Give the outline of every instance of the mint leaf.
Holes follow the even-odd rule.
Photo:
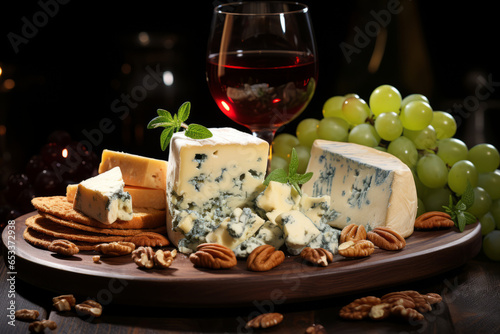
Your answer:
[[[465,211],[464,213],[466,220],[466,225],[472,224],[476,222],[477,220],[477,219],[474,215],[469,212]]]
[[[188,118],[190,114],[190,110],[191,106],[190,102],[184,102],[178,109],[178,113],[173,115],[169,112],[163,109],[157,109],[158,116],[152,119],[147,125],[147,129],[152,129],[160,127],[165,127],[160,136],[160,144],[162,150],[166,150],[174,133],[179,132],[182,128],[186,128],[185,136],[195,139],[202,139],[211,137],[212,133],[206,128],[200,125],[194,124],[188,126],[184,123]]]
[[[291,177],[295,176],[297,172],[298,166],[298,156],[296,152],[295,148],[292,148],[291,157],[289,165],[289,168],[288,175]]]
[[[286,172],[282,169],[276,169],[269,173],[268,175],[264,181],[264,185],[268,186],[271,181],[275,181],[281,183],[287,183],[288,181],[288,176]]]
[[[473,205],[474,201],[474,189],[471,185],[468,179],[467,181],[467,186],[464,192],[461,197],[461,199],[460,201],[465,204],[466,208],[465,210],[469,208]]]
[[[186,136],[193,139],[203,139],[212,137],[214,135],[207,128],[201,125],[195,124],[190,124],[186,130],[185,133]]]
[[[185,122],[188,119],[190,112],[191,105],[189,101],[185,102],[179,107],[178,112],[177,114],[179,119],[181,122]]]
[[[163,130],[160,136],[160,142],[161,148],[164,152],[165,151],[172,137],[174,132],[172,127],[168,127]]]
[[[461,211],[457,213],[457,220],[456,224],[460,231],[462,233],[465,228],[466,222],[467,220],[465,216],[464,212]]]

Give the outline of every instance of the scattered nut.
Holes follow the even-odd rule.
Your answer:
[[[339,313],[340,316],[345,319],[356,320],[360,320],[368,317],[370,311],[372,307],[381,303],[381,299],[373,296],[370,296],[357,299],[342,308]]]
[[[42,332],[47,328],[51,330],[55,330],[57,328],[57,324],[54,321],[50,320],[43,320],[39,321],[31,322],[28,328],[30,332],[34,332],[37,333]]]
[[[267,313],[259,315],[258,316],[247,322],[246,327],[249,328],[266,328],[274,326],[282,322],[283,318],[283,315],[279,313]]]
[[[341,256],[352,258],[356,258],[365,257],[371,255],[374,251],[374,245],[371,241],[365,240],[359,240],[355,241],[348,241],[343,243],[339,245],[338,251]]]
[[[326,330],[323,325],[317,324],[313,324],[306,329],[305,334],[327,334]]]
[[[454,226],[454,223],[450,215],[444,212],[438,211],[431,211],[423,214],[418,217],[415,221],[414,227],[415,229],[426,230],[431,229],[450,228]]]
[[[37,319],[39,315],[39,312],[36,310],[21,309],[15,311],[15,318],[19,320],[30,321]]]
[[[136,247],[142,246],[147,247],[162,247],[167,246],[170,244],[167,238],[161,234],[154,232],[143,232],[133,236],[130,242],[134,243]]]
[[[91,299],[87,300],[82,303],[75,305],[75,309],[79,315],[89,315],[95,317],[100,317],[102,314],[102,305],[95,301]]]
[[[391,314],[391,304],[387,303],[380,303],[382,304],[375,305],[370,309],[369,313],[369,317],[374,320],[382,320],[388,318]]]
[[[430,305],[433,305],[438,303],[442,301],[442,297],[439,294],[435,293],[428,293],[424,295],[421,295],[428,301]]]
[[[54,308],[58,311],[61,312],[72,310],[70,309],[75,306],[76,302],[76,300],[74,296],[70,294],[66,295],[63,295],[55,297],[52,300]]]
[[[353,223],[348,225],[343,228],[340,237],[339,242],[342,243],[349,241],[365,240],[367,236],[366,230],[364,226],[362,225],[357,225]]]
[[[418,321],[424,320],[424,316],[419,312],[415,309],[411,308],[405,308],[405,307],[401,305],[397,305],[391,308],[391,314],[397,316],[401,317],[407,320]]]
[[[72,256],[78,253],[79,252],[79,248],[72,242],[64,239],[58,239],[51,242],[48,247],[48,250],[64,256]]]
[[[149,269],[153,268],[154,264],[154,254],[155,256],[153,249],[150,247],[145,247],[141,246],[133,251],[132,254],[132,260],[141,268],[145,268]]]
[[[385,227],[378,227],[373,230],[367,233],[367,238],[376,246],[382,249],[387,250],[399,250],[403,249],[406,245],[406,241],[400,234],[393,230],[389,228]]]
[[[261,245],[253,250],[247,259],[247,269],[254,271],[267,271],[279,265],[284,261],[285,257],[284,253],[280,250],[276,250],[274,246],[270,245]]]
[[[427,298],[422,295],[418,292],[413,290],[408,290],[404,291],[400,292],[403,293],[407,295],[412,298],[415,304],[415,309],[420,312],[423,313],[427,312],[432,310],[432,307],[428,301]]]
[[[329,263],[333,262],[333,254],[329,251],[323,248],[317,248],[305,247],[300,254],[301,257],[307,261],[315,265],[323,266],[324,267],[328,266]]]
[[[127,242],[120,241],[118,242],[104,243],[100,244],[95,247],[95,251],[96,251],[102,254],[112,256],[119,256],[129,254],[135,249],[135,243]]]
[[[96,255],[92,257],[92,259],[94,263],[99,263],[100,261],[100,257],[101,259],[100,255]]]
[[[169,268],[177,254],[177,249],[176,251],[175,249],[171,251],[167,250],[157,250],[153,258],[155,267],[162,268]]]
[[[235,255],[232,250],[225,246],[213,243],[206,243],[198,245],[197,250],[195,253],[190,254],[189,258],[192,263],[197,267],[202,267],[214,269],[225,269],[233,267],[237,264],[237,260]]]
[[[405,307],[406,308],[415,308],[415,304],[412,298],[406,294],[401,292],[393,292],[385,295],[381,297],[382,303],[387,303],[392,305],[393,306],[397,305],[401,305]]]

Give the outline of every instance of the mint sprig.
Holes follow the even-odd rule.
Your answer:
[[[182,104],[178,109],[177,114],[172,115],[171,113],[163,109],[158,109],[157,112],[158,116],[152,119],[147,125],[147,129],[151,129],[161,127],[165,127],[160,136],[160,140],[161,148],[163,151],[167,148],[174,133],[180,131],[183,127],[185,130],[185,135],[190,138],[197,139],[203,139],[212,137],[212,133],[204,126],[197,124],[191,124],[187,125],[186,122],[190,114],[191,105],[189,101]]]
[[[269,173],[264,181],[264,185],[268,186],[270,182],[273,181],[286,184],[287,183],[291,185],[301,196],[302,193],[299,185],[305,183],[311,179],[314,173],[310,172],[303,174],[297,173],[298,166],[299,160],[295,148],[292,149],[290,164],[289,162],[288,174],[284,169],[276,169]]]
[[[469,181],[468,180],[467,186],[459,201],[455,205],[452,195],[450,195],[449,202],[449,206],[442,206],[445,210],[450,216],[453,221],[460,231],[460,233],[464,231],[466,225],[472,224],[476,222],[477,220],[475,216],[466,210],[472,206],[474,202],[474,190]]]

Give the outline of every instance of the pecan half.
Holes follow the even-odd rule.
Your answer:
[[[62,312],[71,310],[71,308],[75,306],[76,302],[76,300],[74,296],[70,294],[66,294],[68,295],[63,295],[55,297],[52,300],[54,308],[56,308],[57,311]]]
[[[142,246],[147,247],[147,246],[152,247],[162,247],[166,246],[170,244],[167,238],[161,234],[154,232],[143,232],[133,236],[130,242],[134,243],[136,247]]]
[[[270,245],[261,245],[253,250],[247,259],[247,268],[252,271],[266,271],[270,270],[279,265],[284,261],[285,257],[284,253],[280,250],[276,250],[274,246]]]
[[[393,315],[401,317],[407,320],[418,321],[424,320],[424,316],[419,312],[415,309],[411,308],[405,308],[404,306],[400,305],[396,305],[391,308],[391,315]]]
[[[376,246],[382,249],[387,250],[399,250],[403,249],[406,245],[406,241],[400,234],[393,230],[389,228],[385,227],[378,227],[373,230],[367,233],[367,238]]]
[[[28,328],[30,332],[33,332],[38,333],[42,332],[47,328],[51,330],[55,330],[57,328],[57,324],[54,321],[50,320],[43,320],[39,321],[31,322]]]
[[[145,268],[149,269],[153,268],[154,264],[154,258],[155,254],[152,248],[150,247],[145,247],[141,246],[139,247],[133,251],[131,256],[133,261],[141,268]]]
[[[93,300],[89,299],[79,304],[75,305],[75,309],[79,315],[89,315],[95,317],[100,317],[102,314],[102,305],[97,302]]]
[[[300,254],[301,257],[307,261],[315,265],[323,266],[324,267],[328,266],[328,264],[333,262],[333,254],[329,251],[325,249],[321,248],[317,248],[305,247]]]
[[[342,308],[339,313],[339,316],[345,319],[354,320],[360,320],[368,317],[372,307],[381,303],[381,299],[377,297],[371,296],[359,298],[350,303]]]
[[[382,302],[381,304],[376,305],[372,306],[372,307],[369,312],[369,317],[374,320],[382,320],[388,318],[391,314],[391,304]]]
[[[418,292],[413,290],[407,290],[405,291],[401,291],[401,293],[403,293],[407,295],[412,298],[415,304],[415,309],[420,312],[423,313],[427,312],[432,310],[432,307],[426,297],[425,297]]]
[[[406,308],[415,308],[415,303],[412,298],[408,295],[402,292],[393,292],[385,295],[381,297],[382,304],[383,303],[387,303],[392,305],[390,306],[400,305],[404,306]]]
[[[354,258],[365,257],[371,255],[374,251],[374,245],[371,241],[367,240],[360,240],[354,241],[350,240],[339,245],[338,250],[339,254],[345,257]]]
[[[326,329],[320,324],[313,324],[306,329],[305,333],[308,334],[327,334]]]
[[[36,310],[21,309],[15,311],[15,319],[27,321],[31,321],[37,319],[39,315],[39,312]]]
[[[442,301],[442,297],[439,294],[435,293],[428,293],[424,295],[421,295],[428,301],[430,305],[433,305],[438,303]]]
[[[283,315],[279,313],[264,313],[266,314],[261,314],[251,320],[247,322],[246,327],[249,328],[266,328],[274,326],[282,322],[283,318]]]
[[[96,251],[105,255],[114,256],[119,256],[123,255],[130,254],[135,248],[136,247],[134,243],[128,242],[119,241],[119,242],[104,243],[100,244],[95,247],[95,251]]]
[[[436,211],[431,211],[423,214],[418,217],[415,221],[414,228],[422,230],[435,229],[441,229],[454,227],[454,223],[450,215],[444,212]]]
[[[155,267],[160,268],[169,268],[177,254],[177,250],[173,249],[175,250],[169,251],[171,250],[157,250],[153,258]]]
[[[363,225],[349,224],[343,228],[340,237],[339,242],[342,243],[349,241],[364,240],[366,239],[367,235],[366,229]]]
[[[78,253],[79,252],[79,248],[72,242],[64,239],[58,239],[51,242],[48,247],[48,250],[64,256],[72,256]]]
[[[201,267],[215,269],[225,269],[233,267],[237,264],[237,260],[235,255],[232,250],[225,246],[213,243],[205,243],[197,246],[197,249],[195,253],[190,254],[189,258],[192,263],[197,267]]]

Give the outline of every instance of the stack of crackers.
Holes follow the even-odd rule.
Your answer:
[[[164,246],[169,244],[166,236],[166,208],[165,197],[167,161],[152,159],[126,153],[104,150],[98,173],[102,173],[114,167],[120,167],[122,172],[126,190],[132,195],[133,217],[130,221],[117,221],[111,224],[104,224],[72,208],[77,185],[68,186],[66,196],[36,197],[31,201],[38,213],[26,219],[26,228],[23,234],[24,239],[34,246],[47,249],[53,240],[63,239],[73,242],[81,251],[94,250],[96,246],[102,243],[120,242],[132,242],[139,246],[148,246],[148,239],[151,245]]]
[[[134,209],[134,217],[129,221],[118,221],[109,225],[101,223],[73,209],[73,204],[64,196],[55,196],[51,197],[37,197],[31,201],[39,213],[26,219],[26,228],[23,235],[26,241],[35,246],[47,249],[52,241],[58,239],[66,239],[76,244],[80,251],[93,250],[98,244],[103,243],[122,241],[132,242],[146,233],[154,233],[156,237],[163,236],[166,232],[165,220],[166,222],[165,210],[150,209],[144,208]],[[165,237],[164,245],[169,244]]]

